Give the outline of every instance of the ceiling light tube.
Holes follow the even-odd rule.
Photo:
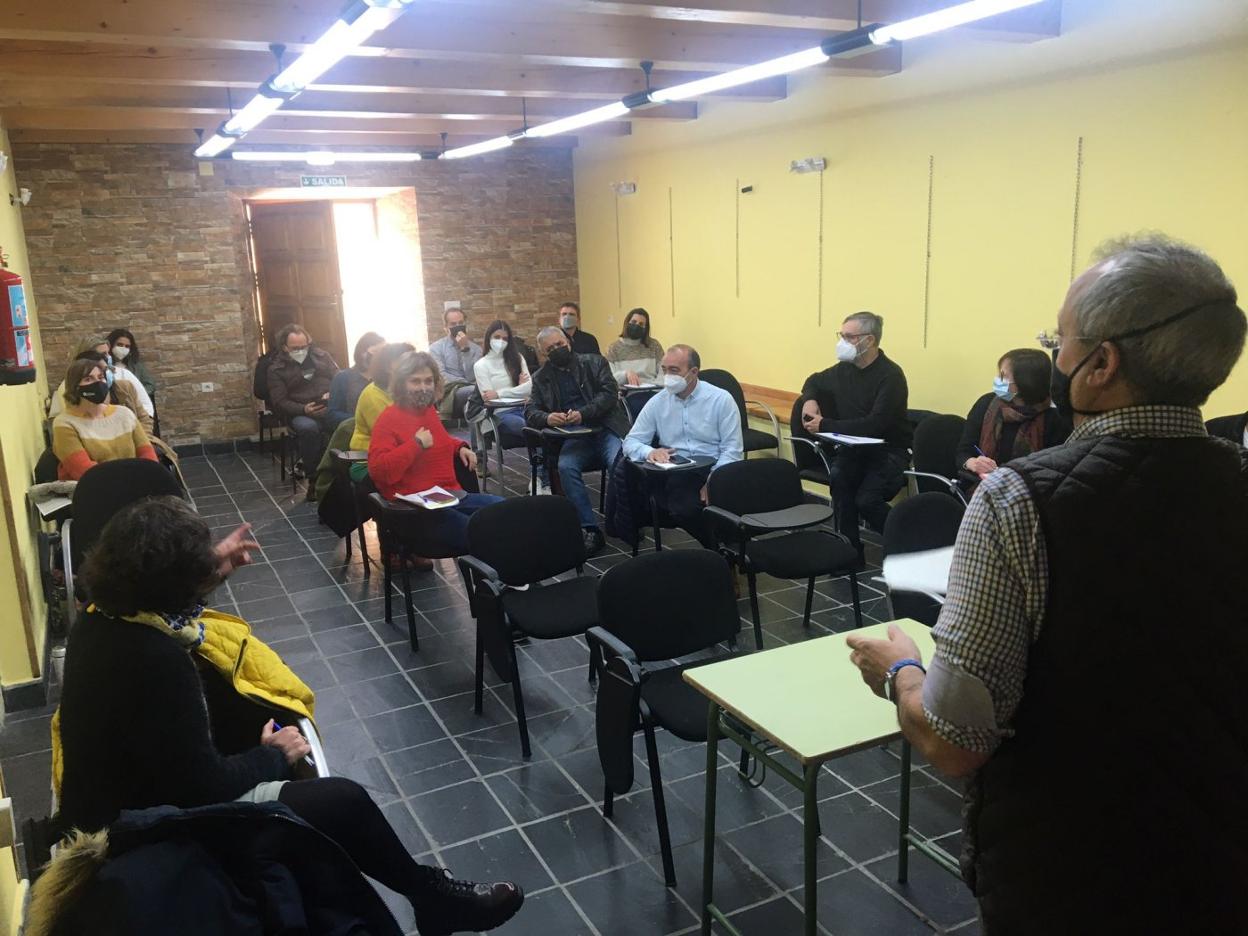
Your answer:
[[[231,117],[222,125],[221,132],[227,136],[240,136],[250,131],[267,117],[282,106],[287,98],[265,94],[262,89],[261,93],[256,94],[247,105]]]
[[[448,150],[442,153],[440,159],[458,159],[486,153],[502,149],[511,146],[513,141],[511,136],[502,136]]]
[[[871,42],[880,45],[896,40],[902,41],[920,37],[1041,2],[1041,0],[971,0],[965,2],[877,28],[871,32]]]
[[[377,162],[413,162],[422,160],[420,152],[353,152],[321,151],[277,151],[242,150],[231,153],[233,159],[241,161],[272,162],[305,162],[312,165],[331,165],[337,162]]]
[[[584,127],[612,120],[629,114],[629,107],[621,101],[613,103],[533,127],[528,128],[523,135],[529,138],[541,138],[571,132]]]
[[[194,157],[202,159],[209,159],[218,156],[234,143],[235,139],[215,132],[212,137],[202,143],[194,152]]]
[[[785,74],[828,61],[829,57],[820,46],[806,50],[679,85],[650,91],[649,100],[656,104],[685,100],[770,77]]]
[[[296,93],[304,89],[364,42],[375,32],[386,27],[399,15],[396,11],[379,6],[360,5],[364,6],[353,19],[340,18],[298,58],[272,79],[273,86],[284,93]]]

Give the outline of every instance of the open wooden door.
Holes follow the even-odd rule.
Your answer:
[[[254,203],[250,204],[252,235],[261,310],[261,321],[268,348],[272,348],[274,336],[286,324],[297,322],[307,329],[315,343],[331,354],[340,367],[350,366],[344,319],[332,206],[328,200],[290,203]]]

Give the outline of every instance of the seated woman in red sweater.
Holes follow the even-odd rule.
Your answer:
[[[477,458],[465,441],[452,437],[442,424],[435,404],[442,396],[443,381],[435,360],[426,352],[406,352],[392,368],[389,391],[395,402],[383,411],[373,426],[368,455],[369,474],[381,495],[389,499],[439,486],[453,493],[464,494],[456,476],[455,458],[474,471]],[[468,550],[466,531],[469,517],[477,510],[503,499],[497,496],[468,492],[457,505],[432,512],[443,527],[441,534],[456,554],[466,554]]]

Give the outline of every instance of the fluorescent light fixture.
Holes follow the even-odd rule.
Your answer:
[[[629,113],[629,107],[622,102],[613,103],[533,127],[528,128],[525,132],[525,136],[531,138],[541,138],[569,132],[591,125],[616,119]]]
[[[196,149],[193,155],[198,158],[205,159],[213,158],[225,151],[235,142],[234,138],[229,137],[216,133]]]
[[[1041,0],[971,0],[906,20],[880,27],[872,32],[870,38],[873,43],[880,45],[896,40],[907,40],[920,37],[1041,2]]]
[[[341,17],[297,59],[272,79],[273,86],[284,93],[296,93],[304,89],[336,64],[352,50],[366,41],[375,32],[388,26],[399,14],[393,10],[378,6],[368,6],[351,23]]]
[[[262,85],[259,91],[244,108],[224,122],[215,135],[195,151],[196,157],[209,158],[222,154],[234,142],[258,125],[287,101],[298,94],[376,32],[387,27],[416,0],[354,0],[341,17],[290,65]]]
[[[685,100],[770,77],[785,74],[828,61],[829,57],[820,46],[807,50],[667,88],[652,90],[648,99],[655,104]]]
[[[482,154],[506,148],[512,145],[513,141],[510,136],[502,136],[448,150],[442,153],[440,159],[458,159]]]
[[[281,97],[273,97],[262,94],[257,94],[245,106],[222,125],[222,135],[238,137],[250,131],[268,116],[281,107],[285,99]]]
[[[319,150],[315,151],[276,151],[244,150],[231,153],[233,159],[241,161],[272,162],[304,162],[310,165],[319,165],[326,166],[344,162],[362,163],[407,162],[421,161],[422,157],[419,152],[356,152]]]

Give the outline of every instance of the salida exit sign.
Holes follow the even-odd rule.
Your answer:
[[[347,187],[347,181],[345,176],[339,175],[300,175],[300,186],[306,188],[343,188]]]

